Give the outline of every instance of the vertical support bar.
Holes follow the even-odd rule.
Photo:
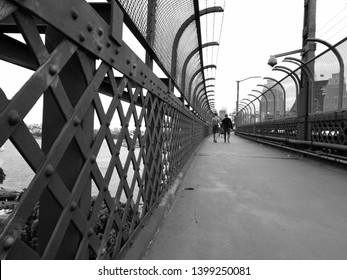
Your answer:
[[[156,12],[157,0],[148,0],[148,4],[147,21],[147,29],[146,40],[152,49],[154,43],[155,37],[156,17]],[[153,70],[153,60],[148,53],[147,51],[146,53],[146,60],[145,62],[148,67]]]
[[[156,14],[156,8],[157,0],[148,0],[147,24],[147,29],[146,40],[152,49],[155,38]],[[146,163],[149,170],[149,176],[145,176],[145,189],[150,189],[154,179],[150,173],[151,168],[153,164],[154,158],[149,156],[150,155],[151,147],[149,141],[149,137],[147,137],[146,144]],[[152,102],[153,98],[148,98],[148,102],[146,110],[147,120],[151,120],[151,115],[154,114],[154,109],[156,109],[152,107]],[[148,67],[153,71],[153,59],[147,51],[146,53],[145,62]],[[147,123],[146,128],[149,132],[151,138],[154,134],[155,127],[150,124],[152,123]],[[149,194],[145,202],[147,208],[146,211],[150,208],[151,204],[151,198],[153,196]],[[149,90],[147,94],[148,94],[155,98]]]
[[[124,16],[123,13],[118,5],[115,0],[112,0],[111,3],[111,34],[112,38],[116,41],[118,45],[121,45],[122,39],[123,27],[122,29]]]
[[[297,130],[297,140],[310,140],[309,138],[311,137],[310,128],[308,121],[308,117],[310,110],[310,98],[309,94],[311,85],[310,84],[310,79],[306,75],[305,71],[301,71],[301,84],[300,93],[298,97],[297,104],[298,125]],[[307,42],[307,38],[315,38],[316,26],[316,0],[305,0],[304,9],[304,15],[303,38],[303,45],[304,53],[302,57],[302,61],[305,62],[310,60],[314,58],[315,52],[315,42]],[[307,65],[314,74],[314,63],[313,61]]]
[[[47,154],[51,148],[64,126],[66,121],[51,91],[49,90],[44,93],[43,108],[42,150]],[[60,217],[62,210],[60,206],[46,188],[40,199],[39,236],[38,253],[42,255]],[[64,87],[66,93],[73,107],[77,104],[83,93],[89,81],[87,81],[83,71],[77,54],[75,54],[64,68],[59,74],[60,79]],[[60,176],[65,186],[71,192],[83,165],[84,159],[76,142],[72,140],[67,149],[56,171]],[[55,259],[74,259],[76,253],[82,236],[72,223],[70,223],[64,237],[60,248]],[[91,144],[93,136],[93,120],[94,116],[92,104],[81,124],[82,128],[89,143]],[[89,178],[85,187],[84,195],[81,200],[76,202],[85,214],[88,215],[91,201],[91,182]],[[61,42],[62,38],[60,34],[52,28],[48,28],[46,32],[46,45],[49,52],[53,49]],[[84,63],[89,64],[89,71],[95,68],[93,60],[88,59],[86,55]]]

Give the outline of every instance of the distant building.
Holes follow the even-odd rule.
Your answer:
[[[283,116],[284,114],[284,95],[282,89],[278,83],[275,87],[275,82],[270,80],[268,80],[266,86],[266,87],[271,89],[271,91],[265,88],[263,89],[263,93],[266,92],[261,98],[261,110],[260,115],[262,120],[267,119],[271,119],[275,116],[273,115],[279,116]]]
[[[324,102],[327,88],[328,80],[321,80],[319,81],[315,81],[313,87],[313,93],[312,100],[311,111],[312,113],[316,113],[323,112],[324,106]]]
[[[219,110],[219,117],[222,119],[224,119],[226,114],[227,114],[227,109],[225,108],[221,108],[223,109]]]
[[[338,107],[338,101],[339,81],[339,73],[334,73],[336,74],[332,74],[332,76],[328,81],[327,86],[326,84],[326,89],[324,101],[324,106],[323,111],[326,112],[332,111],[336,111]],[[344,109],[347,105],[346,86],[345,81],[344,81],[342,106]]]

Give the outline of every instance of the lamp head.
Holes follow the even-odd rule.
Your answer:
[[[273,67],[277,64],[277,60],[276,57],[271,55],[268,61],[268,66],[269,64],[272,68]]]

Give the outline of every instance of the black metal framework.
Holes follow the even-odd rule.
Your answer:
[[[313,38],[308,38],[307,41],[321,43],[327,46],[327,49],[307,61],[301,61],[291,58],[284,59],[284,62],[294,63],[298,67],[293,70],[283,66],[276,66],[273,70],[280,70],[286,74],[282,79],[278,80],[266,76],[264,79],[273,81],[274,85],[263,92],[257,91],[260,96],[254,96],[255,100],[250,100],[249,104],[244,104],[245,107],[257,99],[266,98],[265,94],[275,88],[275,86],[280,86],[283,93],[288,93],[289,89],[284,86],[283,81],[289,77],[294,80],[296,97],[291,108],[286,110],[283,116],[271,119],[259,119],[262,121],[251,123],[250,116],[251,112],[239,112],[242,117],[238,118],[237,134],[257,139],[266,139],[272,141],[279,142],[283,145],[297,145],[311,150],[322,149],[333,155],[335,161],[337,156],[341,156],[338,162],[344,161],[346,157],[347,145],[347,121],[346,117],[347,101],[345,69],[345,62],[347,58],[344,51],[347,47],[347,38],[344,39],[332,46],[326,42]],[[321,71],[325,71],[327,78],[316,75]],[[292,112],[298,112],[294,118]],[[332,65],[327,68],[327,61]],[[284,103],[286,100],[286,94],[284,94]],[[299,73],[301,73],[301,79],[299,79]],[[272,92],[275,98],[276,93]]]
[[[136,18],[132,13],[135,1],[118,1],[122,9],[115,2],[92,5],[82,0],[62,0],[58,1],[38,0],[0,0],[0,22],[1,34],[0,59],[30,69],[34,72],[10,100],[4,91],[0,89],[0,146],[10,140],[35,174],[2,229],[0,253],[1,259],[110,259],[121,258],[157,207],[161,198],[172,184],[195,149],[210,133],[209,118],[212,114],[206,105],[207,97],[198,101],[202,114],[193,113],[172,93],[169,84],[158,78],[148,66],[122,40],[122,23]],[[42,141],[41,147],[29,131],[24,119],[36,103],[43,95],[43,108]],[[101,172],[100,154],[102,147],[106,147],[108,159],[105,173]],[[115,119],[121,124],[118,137],[114,139],[110,126]],[[147,51],[160,61],[165,65],[154,45]],[[21,33],[25,42],[12,39],[7,33]],[[104,95],[110,100],[109,106],[105,106],[102,101]],[[147,38],[148,29],[137,31]],[[39,33],[45,33],[44,42]],[[146,42],[151,45],[155,41]]]

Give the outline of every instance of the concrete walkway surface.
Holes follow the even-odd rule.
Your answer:
[[[232,134],[229,144],[219,138],[217,143],[213,143],[212,137],[208,138],[199,149],[179,189],[173,206],[163,222],[145,257],[150,260],[174,260],[189,259],[193,260],[222,259],[254,260],[303,259],[313,260],[320,259],[347,259],[347,172],[343,170],[274,148],[244,139]]]

